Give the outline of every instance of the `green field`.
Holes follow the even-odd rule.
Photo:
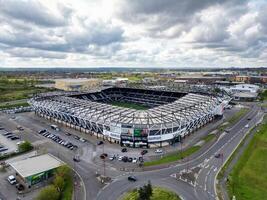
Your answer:
[[[111,105],[121,107],[133,109],[140,110],[144,110],[148,109],[148,107],[140,104],[132,103],[120,102],[115,101],[111,102]]]
[[[153,187],[153,193],[151,199],[152,200],[180,200],[179,196],[175,193],[164,188],[158,187]],[[123,200],[138,200],[138,192],[136,189],[132,191],[127,193],[122,199]]]
[[[241,157],[234,167],[232,171],[229,176],[229,180],[227,186],[230,198],[234,195],[236,196],[236,199],[249,200],[253,199],[254,200],[261,200],[266,199],[267,183],[267,172],[266,168],[267,164],[267,118],[265,118],[265,123],[261,126],[260,131],[256,133],[256,134],[251,141]]]
[[[13,101],[17,100],[26,99],[31,97],[35,94],[43,92],[52,91],[55,89],[43,88],[39,88],[35,87],[35,84],[38,84],[38,81],[29,79],[9,79],[5,77],[0,77],[0,103]]]

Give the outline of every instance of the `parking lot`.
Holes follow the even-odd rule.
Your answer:
[[[147,161],[152,159],[159,158],[164,155],[180,149],[180,142],[173,145],[156,149],[127,148],[127,152],[122,152],[123,147],[121,147],[117,144],[110,143],[108,140],[102,142],[105,144],[98,144],[103,139],[91,135],[82,133],[78,130],[75,130],[45,119],[37,116],[32,112],[27,113],[20,113],[9,115],[9,119],[5,125],[11,127],[9,130],[14,130],[16,126],[22,126],[25,131],[20,131],[20,135],[23,140],[27,140],[38,145],[42,143],[50,144],[43,148],[49,149],[52,145],[58,151],[59,155],[67,150],[73,157],[77,156],[81,159],[91,164],[95,164],[99,166],[103,166],[103,160],[100,156],[104,153],[108,155],[105,160],[107,167],[124,168],[134,168],[139,167],[139,165],[142,160]],[[185,140],[187,141],[183,143],[183,148],[197,141],[207,133],[207,128],[211,126],[215,126],[215,123],[208,125],[202,129],[197,134],[193,134]],[[231,116],[235,109],[225,111],[225,117]],[[58,126],[58,130],[51,128],[52,123]],[[39,131],[43,130],[46,129],[45,133],[39,133]],[[147,150],[147,152],[141,155],[142,150]]]
[[[17,143],[20,141],[19,137],[15,134],[11,132],[7,132],[9,131],[2,129],[4,130],[0,130],[0,154],[6,154],[17,151],[18,147]]]

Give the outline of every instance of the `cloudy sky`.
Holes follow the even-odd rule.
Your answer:
[[[0,0],[0,67],[50,67],[96,67],[119,66],[142,67],[222,67],[233,66],[248,67],[267,66],[267,0],[126,0]]]

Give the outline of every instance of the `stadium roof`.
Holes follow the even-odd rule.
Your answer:
[[[214,97],[212,96],[190,93],[171,103],[169,103],[145,110],[137,110],[128,108],[124,108],[108,104],[91,101],[69,97],[63,96],[58,96],[51,99],[44,99],[40,101],[32,102],[33,106],[42,107],[45,109],[49,108],[54,111],[69,115],[86,120],[92,122],[105,124],[107,125],[112,123],[121,124],[128,124],[149,125],[164,124],[176,122],[179,123],[186,120],[198,117],[199,113],[203,113],[208,112],[221,102],[220,98]]]

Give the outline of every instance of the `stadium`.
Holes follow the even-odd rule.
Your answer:
[[[81,131],[119,144],[134,147],[147,147],[164,146],[181,140],[182,138],[198,129],[214,119],[218,115],[222,115],[225,106],[228,102],[225,98],[212,95],[199,94],[195,93],[186,93],[143,89],[125,88],[109,88],[102,91],[64,95],[58,95],[38,97],[33,98],[29,102],[37,115],[38,115]]]

